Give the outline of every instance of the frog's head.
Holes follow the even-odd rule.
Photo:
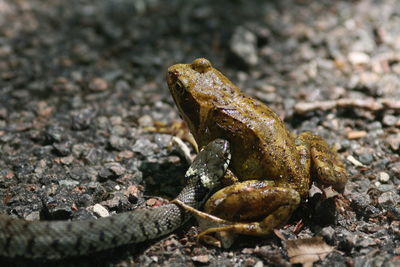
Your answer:
[[[228,79],[217,70],[213,68],[209,60],[202,58],[198,58],[190,64],[177,64],[168,68],[167,75],[167,81],[170,92],[174,99],[176,105],[182,118],[188,125],[192,133],[196,135],[197,130],[205,116],[216,107],[228,106],[229,100],[233,91],[238,90]]]

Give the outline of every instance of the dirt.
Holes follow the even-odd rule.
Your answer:
[[[319,236],[336,249],[314,266],[394,266],[400,264],[400,5],[397,0],[321,1],[300,0],[270,1],[162,1],[158,0],[119,1],[3,0],[0,4],[0,212],[28,220],[49,219],[78,219],[96,218],[92,207],[98,203],[104,206],[111,214],[160,204],[158,197],[173,198],[182,187],[184,173],[188,165],[178,149],[170,143],[173,134],[150,130],[166,128],[180,120],[165,82],[165,70],[174,63],[188,63],[198,57],[206,57],[244,91],[271,106],[295,133],[309,130],[322,136],[335,147],[346,164],[350,178],[344,194],[325,199],[326,192],[315,192],[277,234],[262,238],[239,237],[231,249],[221,249],[196,243],[197,223],[193,219],[178,231],[162,239],[53,263],[66,266],[156,266],[202,265],[217,266],[290,266],[285,239]],[[23,265],[44,263],[2,259],[6,265]]]

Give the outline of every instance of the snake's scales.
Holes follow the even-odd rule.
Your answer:
[[[14,219],[4,215],[0,215],[0,255],[4,257],[42,258],[55,259],[72,256],[82,255],[115,247],[126,244],[136,243],[166,235],[179,227],[189,218],[189,214],[173,203],[152,209],[142,209],[96,220],[78,221],[40,221],[30,222],[19,219]],[[225,172],[229,162],[230,155],[228,141],[217,139],[204,148],[198,155],[186,173],[188,181],[186,186],[178,196],[177,199],[195,208],[199,207],[218,183]]]

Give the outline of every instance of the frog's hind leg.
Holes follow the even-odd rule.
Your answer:
[[[199,239],[204,240],[212,233],[227,232],[231,234],[239,234],[261,236],[270,234],[273,230],[286,222],[290,217],[292,213],[298,206],[300,202],[300,194],[295,190],[290,188],[274,186],[274,181],[255,181],[247,181],[223,188],[212,196],[207,202],[205,206],[205,213],[202,212],[189,210],[202,219],[210,221],[212,225],[218,225],[207,229],[199,234]]]
[[[311,165],[310,167],[312,176],[316,178],[316,182],[325,186],[332,186],[336,190],[342,192],[347,181],[347,175],[345,167],[335,150],[330,148],[326,141],[319,136],[313,134],[309,132],[304,132],[297,137],[297,141],[304,144],[308,145],[310,149]]]

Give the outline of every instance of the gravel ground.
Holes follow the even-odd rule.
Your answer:
[[[232,248],[225,250],[195,243],[197,224],[194,219],[177,232],[162,239],[135,246],[128,246],[84,257],[61,261],[57,265],[102,266],[161,265],[166,266],[193,265],[230,266],[290,266],[286,239],[320,236],[336,249],[314,266],[394,266],[400,263],[400,5],[397,0],[321,1],[224,1],[96,0],[1,0],[0,8],[0,212],[29,220],[48,219],[79,219],[96,218],[99,203],[112,214],[132,210],[140,206],[157,206],[164,201],[158,197],[172,198],[181,190],[183,174],[188,165],[177,149],[171,145],[172,131],[160,133],[179,119],[165,82],[165,70],[169,65],[180,62],[190,62],[197,57],[206,57],[248,94],[258,98],[273,108],[295,133],[311,130],[335,145],[346,164],[350,179],[343,196],[322,200],[318,192],[294,214],[292,220],[276,235],[265,238],[240,237]],[[20,266],[29,263],[2,259],[7,264]]]

